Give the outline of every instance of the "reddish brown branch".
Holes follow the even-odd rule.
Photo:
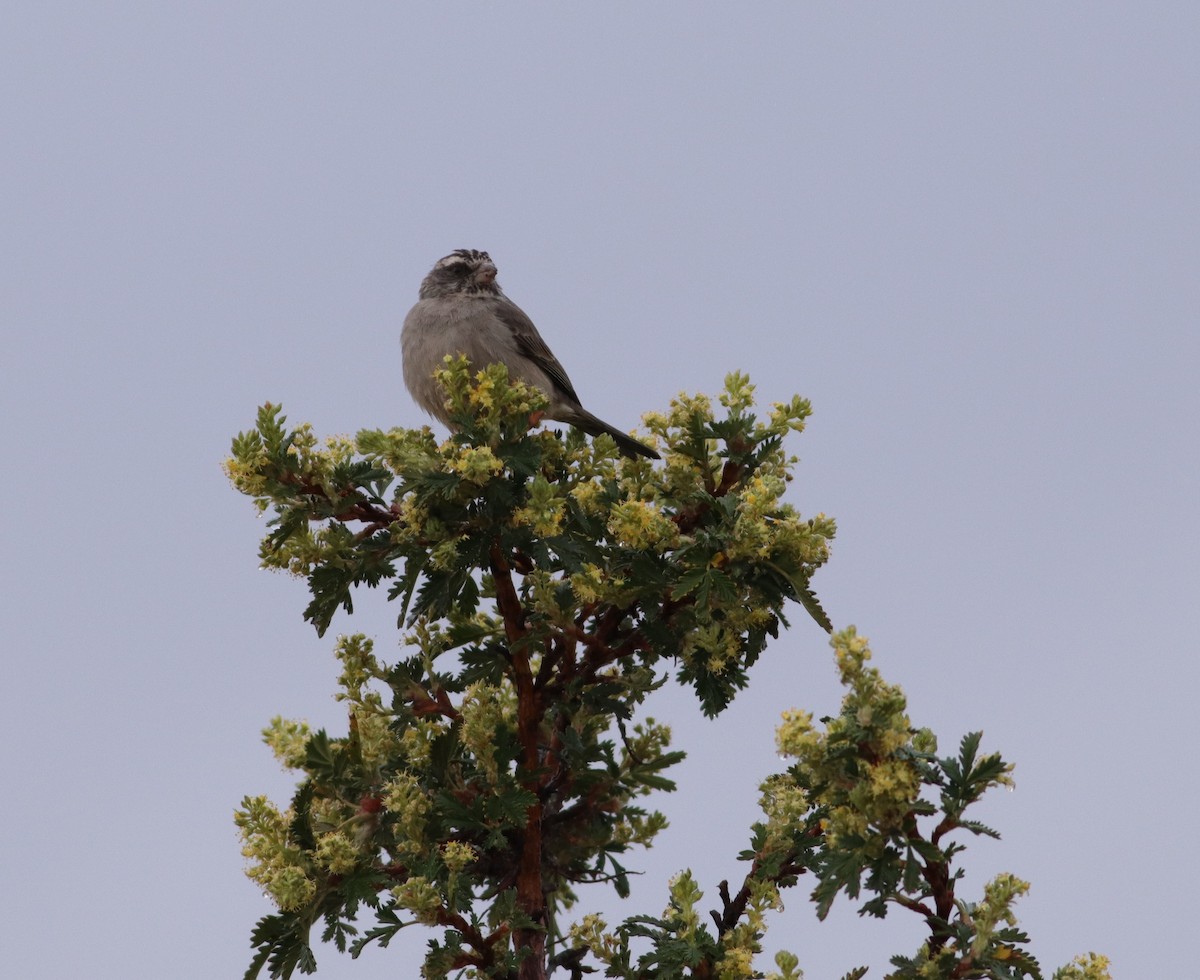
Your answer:
[[[924,903],[903,895],[895,895],[890,898],[895,904],[928,918],[934,915],[933,911]]]
[[[936,862],[923,862],[921,866],[921,874],[929,888],[930,895],[934,901],[934,909],[932,917],[925,903],[916,903],[928,921],[934,918],[948,922],[955,907],[954,883],[948,864],[942,860]],[[929,921],[930,932],[930,948],[935,951],[941,949],[949,937],[933,921]],[[906,829],[908,840],[923,841],[914,816],[910,815]]]
[[[751,896],[751,882],[757,879],[760,865],[757,859],[752,863],[751,869],[745,877],[743,886],[736,895],[731,896],[727,879],[721,881],[717,889],[722,901],[722,911],[710,910],[710,914],[720,934],[726,933],[735,927],[745,911]],[[779,870],[770,876],[770,880],[777,885],[786,879],[796,877],[808,870],[802,863],[797,863],[798,853],[794,852],[780,864]]]
[[[439,688],[432,697],[425,691],[414,684],[408,699],[416,716],[440,715],[452,721],[457,720],[460,716],[460,712],[454,707],[445,691]]]
[[[942,837],[947,833],[957,828],[959,825],[957,820],[948,815],[937,825],[931,834],[930,839],[931,843],[937,845]]]
[[[527,635],[526,613],[516,589],[508,562],[502,553],[498,544],[493,544],[490,550],[491,571],[496,592],[497,608],[504,620],[506,636],[511,648],[519,643]]]
[[[534,685],[539,689],[544,688],[550,681],[555,674],[555,670],[562,658],[565,644],[563,638],[552,639],[548,635],[543,644],[543,654]]]
[[[460,933],[465,941],[474,951],[456,957],[453,968],[460,969],[468,967],[487,968],[496,962],[495,949],[496,944],[507,937],[509,931],[507,926],[502,926],[485,937],[459,914],[442,908],[437,915],[437,923],[442,926],[453,928]]]
[[[740,464],[735,463],[731,460],[727,460],[723,468],[721,481],[713,493],[713,497],[721,497],[725,495],[738,483],[742,476],[743,468]]]
[[[497,543],[490,549],[491,569],[498,608],[504,620],[513,680],[517,696],[517,734],[521,749],[520,775],[523,783],[535,796],[535,802],[527,809],[525,826],[520,838],[516,879],[517,905],[533,924],[517,929],[514,936],[517,951],[524,954],[518,969],[518,980],[546,980],[546,937],[544,925],[548,919],[542,877],[543,842],[541,780],[546,775],[540,759],[540,737],[544,714],[541,694],[535,685],[529,658],[526,612],[518,595],[509,565]]]
[[[374,526],[369,529],[369,533],[389,526],[398,516],[393,509],[381,507],[362,499],[355,488],[348,490],[337,499],[332,498],[323,486],[284,471],[277,479],[281,484],[294,487],[299,493],[305,496],[321,498],[333,506],[341,506],[345,501],[345,506],[336,511],[333,518],[344,523],[353,520],[361,521]]]

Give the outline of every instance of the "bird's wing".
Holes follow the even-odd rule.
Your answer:
[[[565,370],[541,337],[531,319],[516,305],[505,298],[495,302],[494,312],[498,319],[509,328],[520,352],[541,368],[560,390],[578,405],[580,400]]]

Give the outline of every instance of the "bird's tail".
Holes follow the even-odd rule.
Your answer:
[[[614,439],[621,454],[629,458],[633,458],[639,455],[654,459],[661,459],[660,455],[655,450],[605,422],[583,409],[579,409],[569,422],[593,437],[605,432]]]

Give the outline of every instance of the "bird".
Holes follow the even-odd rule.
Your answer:
[[[592,436],[606,433],[612,437],[622,455],[633,458],[639,455],[654,459],[661,458],[656,451],[585,410],[565,370],[549,348],[527,314],[505,295],[496,279],[498,269],[487,252],[461,248],[438,260],[421,283],[418,300],[405,317],[401,337],[404,383],[419,406],[445,424],[451,424],[443,390],[434,375],[443,365],[444,356],[462,354],[478,369],[497,362],[506,365],[510,378],[538,388],[550,399],[545,417],[569,424]]]

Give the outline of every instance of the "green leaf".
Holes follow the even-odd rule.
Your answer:
[[[402,922],[396,914],[393,907],[387,906],[377,910],[376,915],[380,924],[365,931],[362,936],[351,944],[350,951],[352,958],[357,958],[365,947],[374,941],[382,948],[386,948],[392,939],[407,924]]]
[[[344,754],[335,750],[335,743],[322,728],[311,736],[305,748],[305,769],[316,779],[326,782],[339,782],[344,778],[347,764]]]
[[[1001,834],[996,830],[982,823],[975,821],[958,821],[957,826],[967,830],[977,835],[986,836],[997,840],[1001,839]]]
[[[269,976],[274,980],[287,980],[297,968],[302,973],[310,974],[316,971],[316,960],[307,941],[307,927],[296,915],[286,913],[261,918],[251,934],[251,945],[258,949],[247,971],[243,976],[243,980],[254,980],[267,963],[270,967]]]
[[[500,791],[483,799],[483,813],[489,820],[498,821],[511,826],[523,826],[529,809],[537,803],[537,797],[532,793],[524,789],[515,788]]]
[[[350,613],[354,612],[351,591],[353,576],[351,572],[343,568],[326,565],[315,568],[309,576],[309,585],[312,599],[304,612],[304,619],[314,625],[319,636],[323,636],[327,630],[335,613],[339,607]]]
[[[817,624],[828,633],[832,633],[832,624],[819,602],[815,594],[810,587],[807,575],[790,573],[775,563],[765,560],[763,564],[773,570],[788,583],[794,597],[806,610]]]
[[[820,604],[815,594],[805,581],[803,585],[797,588],[797,596],[800,602],[816,623],[828,633],[832,633],[833,629],[832,623]]]

